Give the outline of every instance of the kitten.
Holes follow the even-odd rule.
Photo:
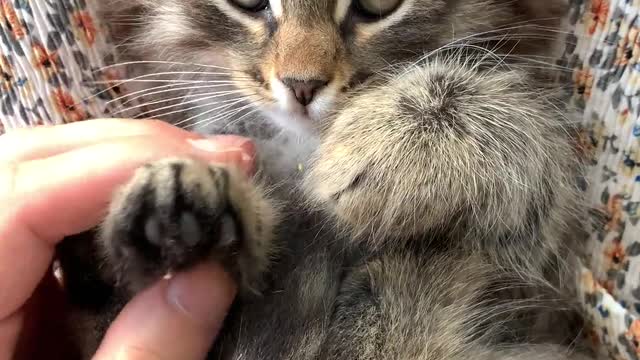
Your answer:
[[[85,357],[89,357],[119,306],[134,293],[166,273],[186,268],[200,261],[220,260],[236,276],[242,291],[211,354],[211,359],[567,359],[577,357],[572,347],[581,325],[574,308],[573,275],[582,250],[581,206],[577,180],[582,170],[573,145],[574,126],[564,117],[548,65],[565,4],[557,0],[109,0],[103,8],[133,79],[142,114],[206,133],[236,133],[254,138],[259,148],[259,174],[247,181],[233,169],[184,158],[163,160],[143,167],[115,196],[96,242],[78,240],[83,234],[65,240],[59,251],[70,296],[82,328]],[[96,255],[105,266],[95,266]]]

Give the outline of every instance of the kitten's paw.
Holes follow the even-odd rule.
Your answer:
[[[571,204],[573,193],[569,191],[575,169],[563,116],[549,105],[553,105],[550,95],[537,96],[525,73],[517,71],[483,71],[477,66],[446,59],[434,59],[427,64],[410,68],[381,85],[365,89],[352,96],[323,131],[320,147],[307,173],[306,186],[312,197],[330,209],[347,229],[367,240],[393,238],[420,239],[435,232],[466,231],[471,228],[478,233],[478,238],[499,237],[530,225],[530,213],[545,213],[555,204]],[[554,200],[549,189],[556,189]]]
[[[261,275],[267,268],[272,249],[271,242],[275,217],[273,209],[256,186],[251,184],[232,168],[211,165],[190,159],[168,159],[149,164],[139,169],[130,182],[122,188],[114,198],[100,235],[107,262],[110,266],[117,282],[135,292],[162,276],[173,271],[180,271],[204,260],[213,259],[220,261],[237,276],[244,290],[255,290],[258,286]]]

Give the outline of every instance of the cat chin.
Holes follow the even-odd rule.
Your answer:
[[[288,133],[290,133],[302,139],[313,138],[317,137],[318,133],[318,129],[321,124],[322,119],[312,117],[310,113],[293,112],[277,108],[272,108],[270,109],[265,109],[265,114],[272,124]]]

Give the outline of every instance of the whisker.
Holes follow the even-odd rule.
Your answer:
[[[572,70],[571,68],[563,67],[555,63],[547,62],[541,60],[533,59],[524,56],[516,55],[510,53],[504,54],[499,54],[493,53],[496,57],[501,59],[501,62],[504,58],[508,58],[520,60],[526,62],[534,63],[547,66],[550,68],[554,67],[563,69],[568,70]],[[476,50],[483,51],[487,51],[489,50],[481,46],[466,44],[456,44],[458,45],[451,46],[450,49],[456,49],[472,48]],[[520,66],[525,65],[518,63],[510,63],[509,66]],[[466,58],[474,59],[474,55]],[[548,57],[549,59],[554,58],[552,57]],[[545,58],[544,56],[539,58]]]
[[[119,84],[114,86],[115,87],[121,86],[126,83],[172,83],[185,84],[183,85],[190,84],[201,84],[210,82],[205,80],[188,80],[166,79],[159,80],[143,79],[130,79],[126,80],[115,80],[120,82]],[[113,83],[112,81],[94,81],[89,83],[91,84],[105,85]]]
[[[214,116],[203,119],[185,126],[184,128],[187,129],[202,125],[206,126],[217,122],[222,121],[236,115],[236,114],[240,113],[249,107],[247,104],[239,109],[234,109],[228,110]],[[231,122],[224,127],[232,126]]]
[[[114,81],[127,81],[139,79],[144,79],[156,76],[173,75],[196,75],[200,76],[204,75],[211,76],[229,76],[229,73],[221,72],[211,72],[189,71],[163,71],[165,72],[150,73],[138,76],[134,78],[130,79],[118,79]],[[188,81],[187,79],[183,81]],[[177,79],[172,79],[175,80]]]
[[[117,114],[162,103],[165,103],[173,101],[184,100],[191,97],[196,96],[201,96],[197,98],[187,101],[182,101],[176,104],[169,105],[147,111],[138,115],[138,117],[143,117],[148,114],[169,109],[188,104],[196,103],[200,101],[218,98],[242,92],[241,90],[233,90],[235,91],[214,92],[206,93],[195,95],[187,95],[165,100],[160,100],[146,103],[130,107],[119,111],[114,114]],[[186,111],[194,108],[186,108],[179,111]],[[164,115],[170,115],[169,113]]]
[[[176,84],[166,85],[155,87],[148,89],[137,91],[133,93],[120,97],[112,102],[116,101],[120,101],[126,98],[132,96],[136,96],[121,103],[121,105],[125,105],[135,101],[141,98],[153,95],[157,95],[174,92],[189,90],[209,89],[213,88],[222,87],[229,87],[233,86],[233,82],[231,82],[217,84],[179,87],[184,84]],[[163,89],[165,90],[158,90]]]
[[[209,80],[146,80],[146,78],[161,75],[195,74],[201,75],[201,72],[160,72],[162,73],[157,73],[141,75],[137,77],[130,79],[122,80],[100,81],[96,81],[88,82],[88,84],[108,85],[116,83],[114,85],[110,86],[105,89],[83,99],[82,101],[86,101],[95,98],[116,88],[123,86],[124,84],[131,83],[139,82],[144,83],[179,83],[184,84],[205,83]],[[221,73],[219,75],[225,75],[227,74]],[[80,105],[79,101],[76,105]]]
[[[129,93],[123,95],[114,99],[109,101],[108,103],[119,102],[131,96],[136,96],[131,99],[121,103],[121,105],[125,105],[136,100],[145,96],[145,93],[156,91],[171,91],[169,90],[158,90],[163,89],[179,88],[182,84],[170,84],[166,85],[159,85]],[[199,86],[204,86],[203,84]],[[148,94],[151,95],[152,93]]]
[[[197,109],[209,107],[215,104],[225,104],[236,101],[241,101],[246,100],[243,98],[234,98],[232,99],[224,100],[213,103],[211,102],[178,109],[178,110],[169,111],[164,113],[152,115],[155,117],[163,117],[183,112],[188,112],[192,110]],[[174,108],[184,104],[178,104],[170,108]],[[148,113],[156,112],[155,110],[147,112]],[[202,100],[207,100],[205,99],[199,99]],[[215,97],[210,97],[213,98]]]
[[[525,62],[542,65],[546,66],[550,68],[560,69],[561,70],[574,71],[574,69],[572,68],[559,65],[556,63],[547,62],[540,60],[535,59],[531,59],[528,57],[526,57],[518,55],[511,54],[507,54],[502,57],[506,57],[524,61]],[[526,63],[524,64],[514,64],[514,66],[523,66],[527,65]]]
[[[255,107],[252,109],[247,113],[234,120],[227,125],[228,126],[232,126],[242,121],[242,120],[259,111],[259,109]]]
[[[144,61],[131,61],[108,65],[101,68],[97,69],[97,71],[102,71],[113,68],[118,67],[133,65],[156,64],[169,65],[173,65],[190,66],[207,68],[223,70],[227,70],[231,72],[235,72],[239,71],[230,68],[214,65],[209,65],[193,63],[188,63],[172,61],[150,60]]]
[[[555,36],[551,35],[536,34],[520,33],[518,34],[506,34],[505,36],[497,38],[498,37],[480,37],[469,39],[469,41],[480,42],[485,42],[499,40],[497,39],[504,40],[549,40],[551,41],[559,39]],[[566,44],[569,41],[565,41]]]
[[[520,25],[515,26],[511,25],[506,27],[503,27],[482,32],[476,33],[459,38],[452,41],[437,48],[426,54],[414,62],[414,65],[417,65],[425,61],[434,55],[447,48],[453,45],[464,42],[468,40],[474,40],[478,41],[479,37],[481,36],[493,34],[498,34],[505,31],[523,29],[529,27],[536,28],[534,24],[524,26]],[[543,28],[540,30],[550,31]],[[514,35],[504,34],[510,36],[516,36]]]
[[[254,106],[253,102],[243,106],[237,109],[230,109],[225,111],[212,117],[207,118],[188,125],[188,127],[193,127],[205,123],[210,124],[214,122],[218,121],[224,118],[228,118],[235,115],[239,113],[247,108]],[[196,118],[207,114],[214,111],[206,111],[191,118],[185,120],[182,122],[187,122],[192,120]],[[245,101],[250,97],[247,97],[241,100]],[[227,106],[227,108],[236,104],[236,103]],[[219,110],[218,108],[213,110]]]
[[[220,110],[222,108],[227,108],[236,104],[246,101],[246,98],[241,98],[237,99],[233,99],[227,100],[232,103],[223,106],[210,109],[193,116],[192,116],[177,123],[176,125],[180,125],[184,123],[187,123],[201,116],[212,113],[212,112]],[[210,106],[213,104],[206,104],[204,105]]]

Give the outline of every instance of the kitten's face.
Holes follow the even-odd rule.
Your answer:
[[[259,106],[260,110],[287,127],[301,129],[314,129],[334,110],[348,94],[373,75],[400,63],[417,60],[428,52],[468,35],[483,33],[485,38],[502,39],[496,28],[553,14],[549,6],[564,2],[560,0],[130,0],[121,2],[130,10],[138,12],[144,24],[134,29],[136,40],[131,47],[146,60],[164,60],[221,66],[230,69],[234,88]],[[547,6],[540,13],[540,2],[544,2]]]

